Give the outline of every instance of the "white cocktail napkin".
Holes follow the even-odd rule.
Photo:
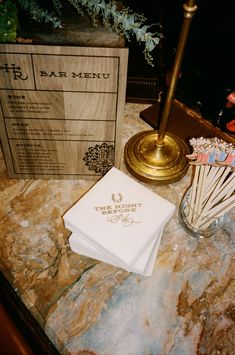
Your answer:
[[[99,259],[138,273],[144,274],[153,254],[156,258],[156,250],[160,239],[161,234],[166,224],[174,214],[175,206],[164,198],[158,195],[116,168],[113,167],[84,195],[63,216],[65,227],[73,232],[70,238],[70,244],[72,249]]]

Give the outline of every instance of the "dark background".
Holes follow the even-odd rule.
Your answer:
[[[175,98],[201,113],[203,117],[216,124],[219,111],[223,106],[227,93],[227,89],[235,89],[235,0],[220,1],[210,0],[195,0],[198,8],[193,18],[183,58],[180,76],[178,80],[175,94]],[[144,45],[139,45],[134,38],[126,44],[129,48],[129,57],[127,87],[127,101],[138,102],[158,102],[163,97],[167,90],[166,78],[169,77],[173,64],[179,36],[183,20],[183,5],[187,0],[157,0],[153,3],[147,0],[121,0],[120,2],[133,11],[145,15],[147,25],[157,24],[150,31],[160,30],[160,24],[163,37],[158,47],[153,51],[154,67],[148,64],[143,53]],[[21,30],[26,30],[20,35],[27,38],[38,25],[29,21],[25,21],[25,14],[22,15]],[[76,14],[73,7],[66,1],[68,13],[72,12]],[[45,32],[47,26],[43,25],[40,32]],[[50,28],[50,37],[52,32]]]
[[[198,8],[193,18],[181,67],[181,75],[177,83],[175,97],[187,105],[200,111],[204,117],[215,123],[220,109],[224,102],[226,94],[226,89],[235,88],[235,0],[227,0],[227,2],[207,0],[196,0]],[[160,46],[154,52],[155,60],[155,64],[154,68],[150,67],[146,62],[141,52],[141,47],[133,41],[130,45],[130,56],[128,72],[130,76],[157,78],[160,89],[164,83],[166,73],[170,71],[172,66],[183,19],[183,4],[187,1],[175,0],[168,1],[160,0],[153,4],[148,1],[130,0],[126,0],[125,4],[132,9],[145,15],[148,24],[160,22],[162,26],[163,36],[164,36]]]

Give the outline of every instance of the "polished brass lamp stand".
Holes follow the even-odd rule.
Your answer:
[[[138,133],[129,139],[125,147],[124,154],[125,163],[130,173],[138,179],[148,183],[152,183],[158,185],[171,183],[180,180],[186,173],[188,166],[188,159],[184,156],[189,153],[189,147],[182,139],[173,134],[166,131],[169,116],[173,100],[177,81],[180,71],[181,64],[186,43],[192,19],[197,9],[194,0],[188,0],[183,6],[184,14],[184,18],[175,57],[171,78],[168,89],[163,109],[159,130],[149,130]]]

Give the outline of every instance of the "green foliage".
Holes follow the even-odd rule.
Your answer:
[[[16,38],[17,22],[17,9],[15,4],[14,1],[8,0],[6,0],[0,3],[0,42],[15,42]]]
[[[123,35],[130,41],[134,38],[139,43],[144,43],[144,51],[145,57],[148,63],[152,65],[153,59],[151,53],[158,44],[161,37],[161,34],[158,32],[153,33],[149,30],[151,26],[144,25],[146,18],[142,15],[133,12],[128,8],[124,8],[121,10],[119,10],[115,1],[111,0],[107,2],[104,0],[68,0],[71,4],[80,14],[84,12],[83,10],[87,12],[93,20],[95,26],[97,22],[97,18],[101,19],[104,26],[109,27]],[[60,2],[60,0],[56,0],[54,1]]]
[[[54,28],[61,27],[61,22],[56,13],[52,12],[47,9],[45,9],[39,4],[38,0],[18,0],[18,3],[20,7],[26,11],[30,15],[32,19],[40,23],[48,23],[52,24]],[[61,4],[60,1],[53,0],[53,4],[57,13],[59,8],[61,8]]]
[[[142,43],[144,47],[144,54],[148,63],[152,65],[153,61],[151,53],[158,44],[162,34],[158,32],[152,33],[150,30],[150,26],[145,25],[146,19],[143,15],[135,13],[128,8],[119,9],[116,0],[54,0],[50,1],[50,5],[48,8],[44,8],[40,0],[17,0],[18,5],[29,14],[32,19],[40,23],[46,23],[51,25],[55,28],[62,28],[61,17],[63,7],[63,3],[67,1],[77,12],[80,15],[88,14],[92,20],[95,27],[101,22],[105,26],[123,35],[128,41],[135,40],[140,44]],[[3,4],[9,4],[13,7],[14,2],[9,0],[5,0]],[[7,32],[10,36],[10,31]]]

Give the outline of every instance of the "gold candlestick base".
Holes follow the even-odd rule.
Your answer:
[[[187,171],[188,167],[188,159],[184,156],[190,152],[188,145],[180,138],[171,133],[167,132],[164,138],[164,142],[161,146],[157,144],[158,138],[158,131],[150,130],[138,133],[129,139],[125,146],[124,155],[125,164],[130,173],[138,179],[144,182],[159,185],[172,183],[181,179]]]

